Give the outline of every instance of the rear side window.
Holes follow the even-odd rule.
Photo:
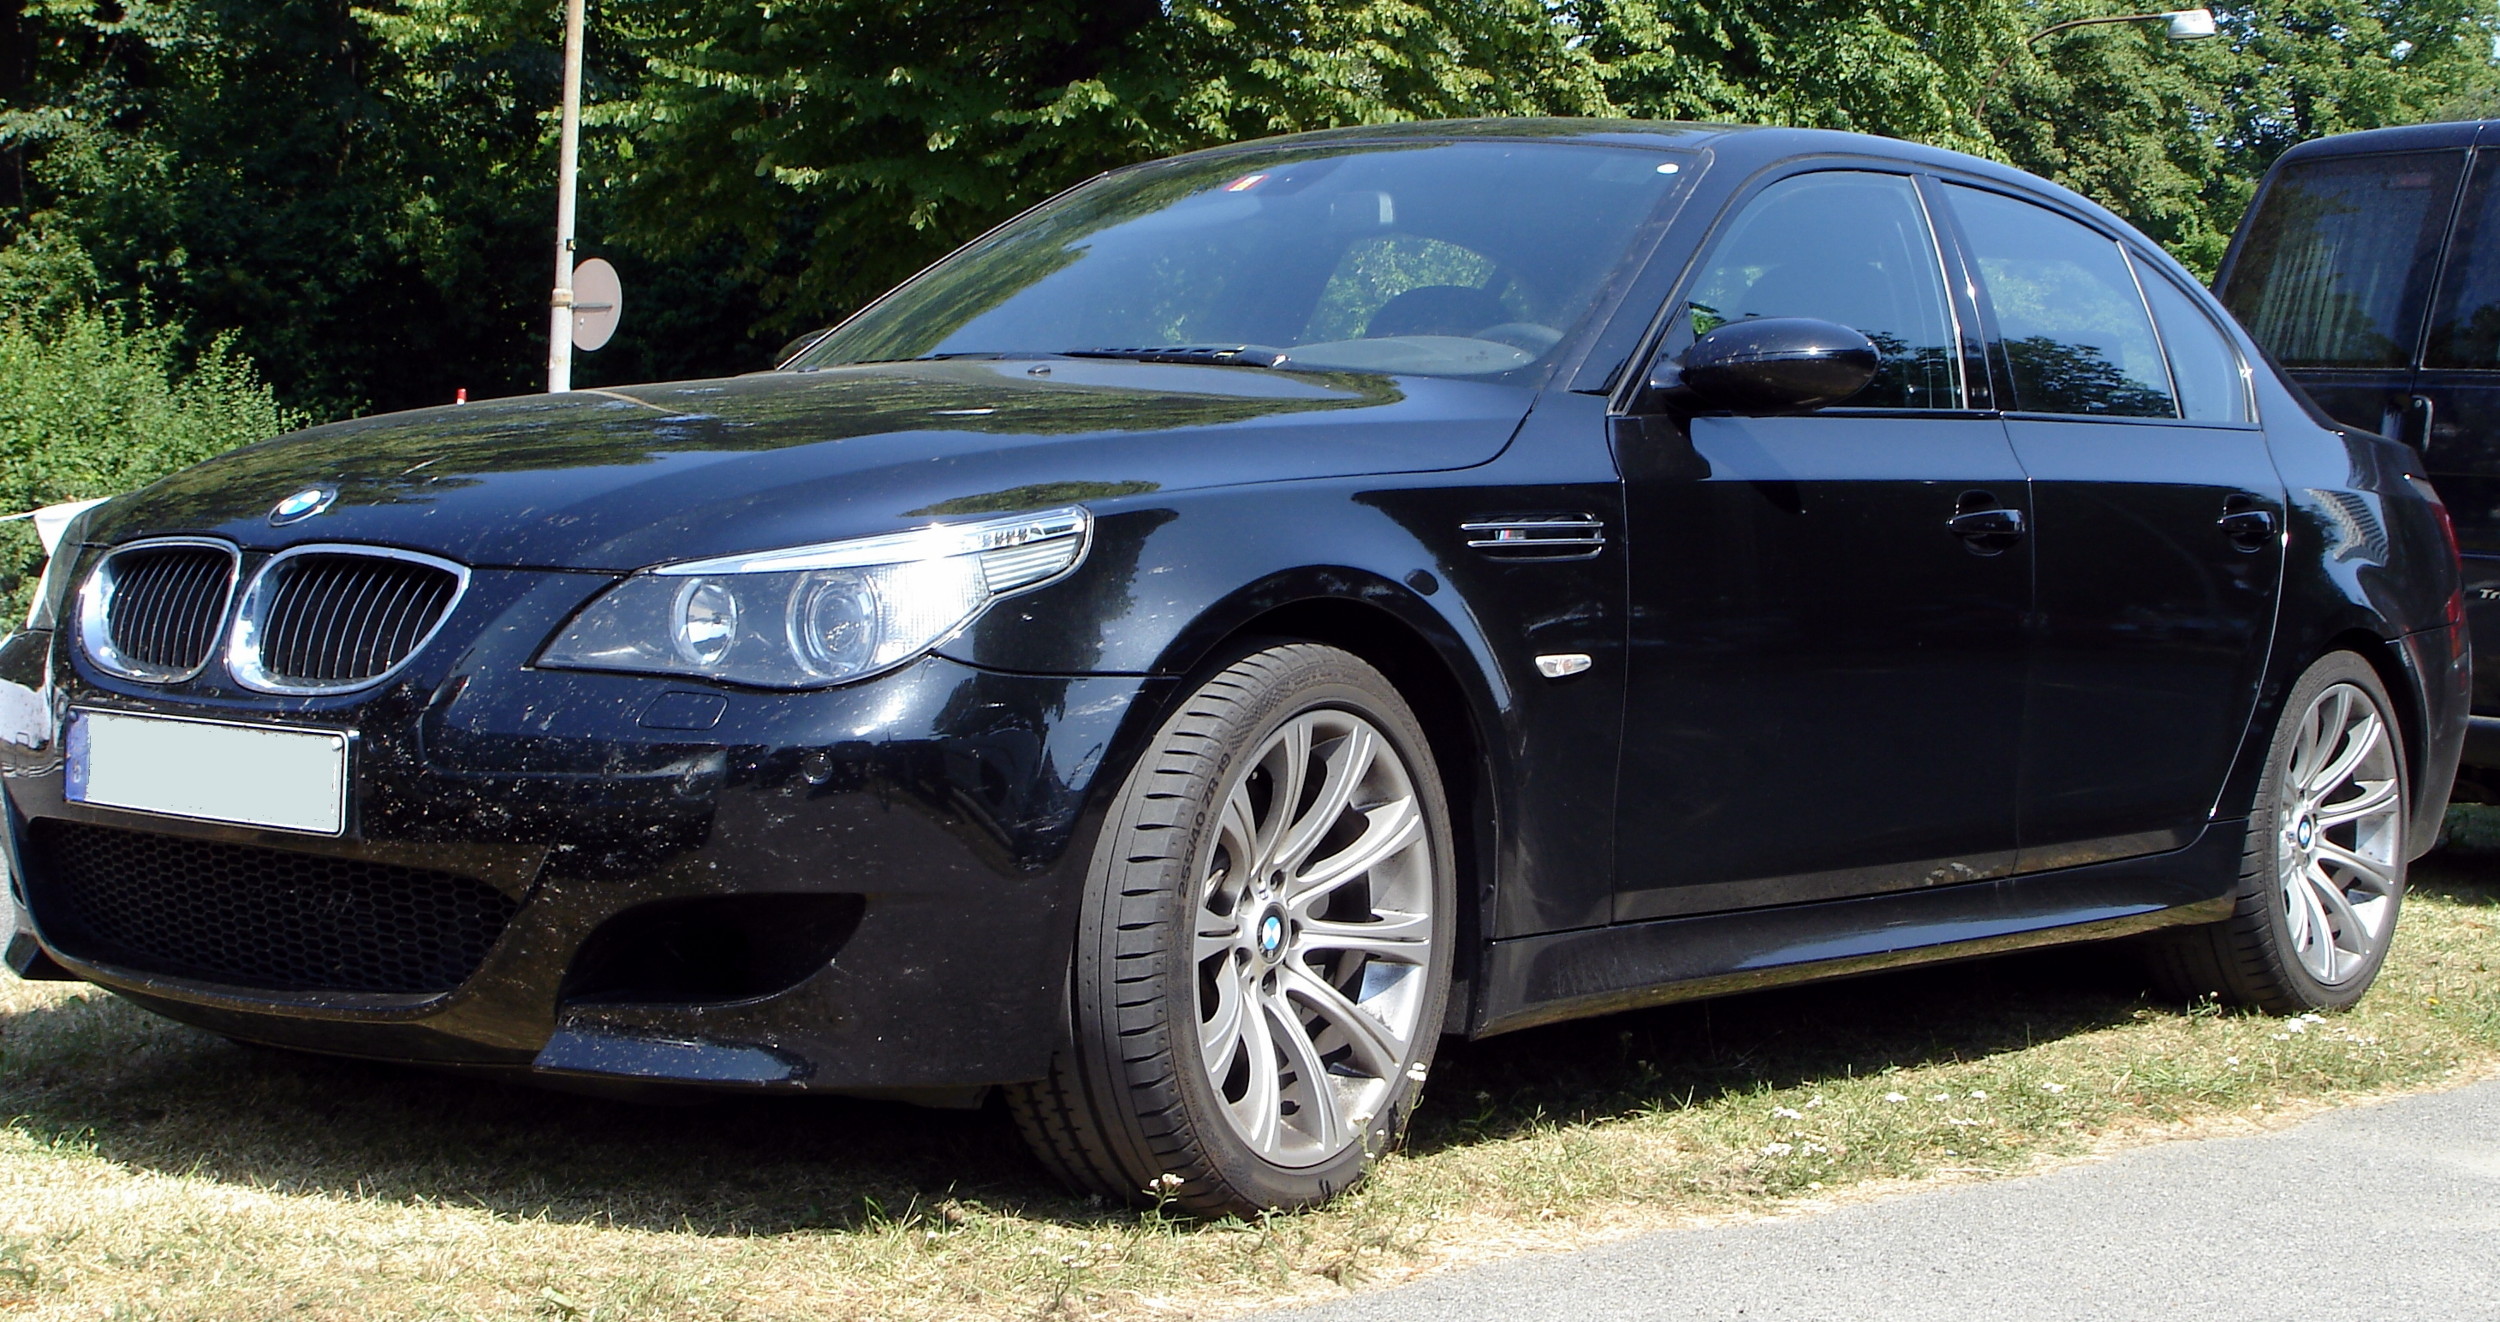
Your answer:
[[[1937,249],[1915,186],[1903,176],[1832,170],[1777,181],[1752,200],[1722,233],[1686,298],[1691,334],[1699,335],[1728,322],[1765,317],[1810,317],[1846,325],[1866,335],[1880,351],[1879,373],[1848,405],[1877,408],[1955,408],[1960,404],[1954,334]]]
[[[2450,250],[2445,274],[2435,302],[2424,365],[2435,368],[2500,369],[2500,151],[2479,151]]]
[[[2428,290],[2430,270],[2460,172],[2462,152],[2442,151],[2320,159],[2285,167],[2266,188],[2235,261],[2222,299],[2253,336],[2287,367],[2400,367],[2409,365]]]
[[[1980,268],[2014,385],[2015,407],[2023,412],[2176,418],[2168,372],[2133,274],[2116,241],[2047,209],[1991,192],[1951,185],[1954,209]]]
[[[2248,422],[2247,394],[2240,357],[2220,329],[2196,302],[2158,271],[2138,263],[2138,277],[2159,326],[2181,412],[2189,421],[2225,423]]]

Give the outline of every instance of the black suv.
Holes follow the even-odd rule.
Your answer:
[[[2252,335],[2329,414],[2350,425],[2401,439],[2418,450],[2450,513],[2464,554],[2466,614],[2479,655],[2460,792],[2487,800],[2500,798],[2500,121],[2429,124],[2314,139],[2285,153],[2269,173],[2226,258],[2214,288]]]

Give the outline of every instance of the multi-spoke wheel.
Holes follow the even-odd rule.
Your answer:
[[[2375,977],[2393,933],[2405,883],[2409,782],[2402,744],[2383,685],[2366,661],[2349,653],[2334,653],[2312,666],[2295,687],[2280,719],[2252,810],[2238,906],[2230,919],[2161,935],[2153,966],[2166,991],[2184,995],[2210,994],[2280,1012],[2341,1007],[2357,1000]]]
[[[1339,1192],[1399,1136],[1425,1075],[1446,1008],[1453,905],[1451,836],[1438,775],[1416,717],[1379,672],[1341,650],[1291,643],[1248,654],[1207,681],[1167,724],[1132,775],[1102,832],[1073,967],[1071,1037],[1046,1081],[1009,1090],[1011,1107],[1043,1162],[1080,1188],[1133,1198],[1159,1193],[1206,1214],[1309,1205]]]

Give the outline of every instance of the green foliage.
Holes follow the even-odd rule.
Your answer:
[[[178,330],[168,327],[132,326],[92,312],[72,312],[48,324],[16,320],[0,323],[0,512],[19,512],[48,504],[127,492],[210,456],[302,426],[302,416],[280,406],[229,335],[218,336],[186,367]],[[29,522],[0,526],[0,619],[22,619],[30,576],[39,571],[43,554]]]
[[[594,0],[587,89],[583,247],[620,265],[629,295],[620,338],[576,368],[586,384],[747,371],[791,333],[827,323],[996,221],[1100,170],[1190,148],[1301,129],[1451,115],[1591,114],[1787,123],[1869,131],[1992,155],[2065,182],[2137,222],[2199,271],[2210,271],[2264,167],[2290,143],[2323,133],[2500,110],[2500,0],[2230,0],[2219,40],[2173,45],[2153,23],[2084,27],[2028,41],[2051,22],[2125,8],[2089,0],[1030,0]],[[524,391],[537,384],[548,272],[558,0],[0,0],[0,317],[92,305],[153,306],[191,330],[190,351],[229,331],[288,401],[322,414]]]

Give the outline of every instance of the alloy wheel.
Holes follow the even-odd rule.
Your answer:
[[[1282,1167],[1307,1167],[1327,1161],[1366,1135],[1417,1053],[1434,929],[1431,841],[1412,775],[1392,743],[1364,717],[1324,708],[1299,714],[1269,735],[1228,790],[1198,875],[1193,954],[1199,1060],[1234,1131],[1259,1156]]]
[[[2372,966],[2389,933],[2403,884],[2403,809],[2397,754],[2387,722],[2370,696],[2351,682],[2337,682],[2318,694],[2301,720],[2283,778],[2277,860],[2286,936],[2301,965],[2322,985],[2335,985]]]

